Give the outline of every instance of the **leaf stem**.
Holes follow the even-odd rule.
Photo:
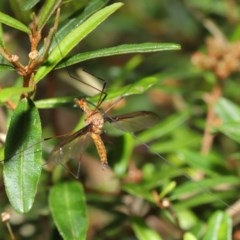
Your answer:
[[[222,84],[221,80],[218,79],[217,83],[212,90],[212,92],[207,95],[206,98],[206,102],[208,106],[206,122],[203,138],[202,142],[201,153],[204,155],[208,154],[211,149],[214,139],[215,135],[211,133],[211,130],[214,125],[216,125],[217,119],[218,119],[214,111],[214,106],[217,101],[222,95]]]

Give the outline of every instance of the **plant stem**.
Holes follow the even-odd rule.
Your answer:
[[[207,95],[206,101],[208,105],[208,109],[207,113],[206,124],[205,128],[202,142],[201,153],[205,155],[208,154],[212,146],[215,135],[211,133],[211,130],[214,125],[216,125],[217,117],[214,111],[214,106],[217,101],[222,95],[222,85],[220,80],[218,80],[211,93]]]

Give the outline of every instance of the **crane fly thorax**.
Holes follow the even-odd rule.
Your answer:
[[[98,111],[93,111],[89,116],[87,113],[86,120],[86,124],[91,126],[91,132],[93,132],[97,134],[101,134],[102,132],[103,127],[104,123],[104,120],[102,114]]]
[[[102,132],[103,127],[104,123],[104,119],[100,111],[96,110],[91,110],[87,103],[84,99],[75,99],[76,104],[84,111],[86,115],[85,120],[86,125],[89,125],[90,131],[96,134],[101,134]]]

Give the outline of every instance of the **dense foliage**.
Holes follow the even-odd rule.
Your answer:
[[[210,0],[198,1],[161,0],[115,1],[100,0],[84,1],[38,1],[34,0],[20,1],[13,0],[0,2],[0,53],[1,57],[0,98],[0,142],[1,176],[0,209],[2,216],[0,235],[1,239],[101,239],[194,239],[237,239],[239,224],[238,210],[239,170],[240,114],[238,80],[240,67],[239,32],[240,7],[237,1]],[[61,149],[56,147],[59,142],[69,140],[69,134],[84,127],[84,114],[74,105],[74,98],[86,98],[92,109],[99,108],[111,115],[143,111],[150,111],[158,114],[159,122],[147,129],[136,133],[116,130],[109,124],[104,132],[103,140],[107,150],[109,168],[103,170],[94,144],[87,145],[83,135],[75,140],[77,145],[61,145]],[[146,119],[135,115],[135,120],[128,120],[135,125],[142,124],[151,125]],[[122,130],[129,129],[127,123]]]

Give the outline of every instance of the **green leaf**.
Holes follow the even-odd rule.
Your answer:
[[[176,182],[174,181],[172,181],[169,183],[164,187],[159,195],[160,199],[162,199],[168,194],[173,191],[174,188],[175,190],[176,186]]]
[[[130,95],[140,94],[144,92],[158,82],[158,77],[154,76],[150,76],[140,80],[133,84],[128,85],[117,89],[111,89],[111,92],[107,95],[107,99],[104,101],[110,101],[115,99],[121,96],[121,97],[132,96]],[[75,98],[79,98],[79,96],[70,96],[68,97],[64,97],[52,98],[40,100],[38,100],[35,102],[38,108],[45,108],[43,109],[50,108],[64,106],[68,106],[73,105],[73,99]],[[92,97],[87,97],[87,100],[92,103],[97,104],[99,100],[99,95],[96,95]]]
[[[108,101],[113,100],[121,96],[121,97],[132,96],[130,95],[140,94],[144,92],[158,82],[158,78],[154,76],[150,76],[140,80],[133,84],[128,85],[117,89],[112,89],[110,93],[107,95],[107,99],[104,101]],[[68,106],[73,105],[73,99],[75,98],[79,98],[79,96],[71,96],[67,97],[62,97],[54,98],[39,100],[35,102],[38,108],[45,108],[43,109],[50,108],[64,106]],[[99,95],[96,95],[92,97],[87,97],[88,101],[94,104],[97,104],[99,100]]]
[[[107,96],[106,101],[108,101],[121,97],[125,97],[137,94],[139,94],[143,93],[154,85],[158,82],[158,77],[153,75],[154,76],[149,76],[141,79],[132,84],[127,85],[120,88],[115,89],[111,89],[111,91]],[[94,103],[97,103],[99,99],[99,95],[97,95],[95,96],[87,99]]]
[[[226,199],[226,194],[222,193],[213,193],[211,196],[209,192],[204,192],[198,195],[195,195],[191,196],[191,191],[187,196],[183,196],[185,197],[179,199],[179,202],[175,203],[174,209],[176,210],[174,211],[182,211],[186,209],[200,207],[202,204],[202,206],[206,205],[213,206],[213,208],[218,208],[220,204],[221,206],[226,208],[228,206],[227,202],[226,202],[222,200],[225,196]],[[231,194],[230,197],[235,198],[236,196],[235,194]],[[184,202],[183,200],[184,198]]]
[[[158,125],[138,135],[138,139],[139,139],[143,142],[148,142],[154,139],[157,139],[170,133],[181,126],[182,125],[189,119],[190,114],[188,110],[186,111],[182,111],[167,118],[160,121]]]
[[[203,240],[210,240],[208,239],[215,240],[231,240],[232,238],[232,221],[230,216],[226,213],[221,211],[218,211],[211,215],[209,222],[208,221],[208,226],[206,234]]]
[[[206,0],[208,1],[197,1],[191,2],[190,6],[193,8],[197,9],[205,14],[214,14],[224,16],[226,16],[227,13],[225,12],[227,11],[226,6],[224,3],[225,2],[218,1],[213,5],[211,0]]]
[[[37,108],[42,109],[53,108],[67,106],[73,106],[74,104],[73,98],[77,98],[80,96],[70,96],[68,97],[61,97],[45,99],[35,101]]]
[[[41,9],[39,16],[40,16],[38,25],[38,29],[42,29],[45,25],[49,19],[53,14],[57,8],[58,8],[62,1],[62,0],[49,0],[45,2],[45,3]]]
[[[14,71],[14,70],[13,66],[6,64],[0,64],[0,72],[8,70]],[[0,43],[2,47],[4,44]]]
[[[212,179],[204,179],[200,181],[193,181],[187,182],[176,188],[171,196],[172,199],[182,198],[183,197],[191,194],[192,195],[199,193],[205,192],[209,193],[210,197],[211,197],[212,194],[214,198],[214,193],[211,193],[210,190],[211,189],[218,186],[225,185],[230,185],[228,186],[236,185],[238,184],[238,180],[237,177],[231,176],[219,176],[221,177],[216,177]],[[216,198],[217,200],[217,195]]]
[[[216,170],[217,168],[219,172],[221,168],[225,169],[223,165],[222,159],[219,159],[219,156],[215,156],[215,155],[210,153],[206,156],[203,155],[199,152],[187,150],[182,149],[182,150],[177,151],[179,152],[179,156],[181,159],[181,161],[191,166],[195,169],[201,169],[206,174],[212,174],[216,175]]]
[[[116,3],[102,9],[94,14],[79,26],[71,31],[66,37],[61,40],[57,46],[53,49],[49,55],[48,59],[44,65],[39,68],[35,76],[35,80],[38,82],[55,67],[57,63],[61,61],[76,45],[90,33],[101,23],[119,8],[124,4],[120,3]]]
[[[236,122],[230,122],[221,124],[221,126],[217,127],[217,131],[218,130],[230,138],[238,142],[239,144],[240,142],[240,121]]]
[[[11,99],[11,98],[16,96],[19,95],[19,96],[24,93],[30,92],[34,89],[30,88],[20,87],[12,87],[10,88],[5,88],[0,90],[0,104],[5,102]]]
[[[25,2],[27,1],[23,0],[10,0],[9,2],[11,6],[11,10],[12,10],[14,16],[18,19],[26,23],[29,23],[31,19],[31,13],[30,11],[26,11],[25,8]]]
[[[235,104],[228,100],[224,98],[221,98],[216,104],[214,109],[222,121],[221,125],[215,128],[217,130],[221,132],[230,138],[238,142],[240,142],[240,127],[239,129],[240,123],[240,108]]]
[[[0,22],[0,45],[1,47],[5,47],[4,39],[4,35],[2,25]],[[4,59],[0,54],[0,62],[2,63]],[[1,65],[3,64],[0,64],[0,71],[2,71],[2,66]]]
[[[197,240],[197,239],[192,233],[186,232],[183,237],[183,240]]]
[[[126,172],[127,169],[129,165],[129,161],[130,161],[133,150],[134,144],[134,140],[132,136],[132,134],[126,133],[125,133],[123,137],[124,139],[124,144],[123,148],[122,155],[119,162],[116,163],[114,167],[114,172],[119,176],[123,176]]]
[[[64,68],[71,65],[88,60],[103,57],[118,55],[122,54],[137,53],[147,53],[163,51],[172,50],[179,50],[181,45],[169,43],[141,43],[139,44],[126,44],[108,48],[98,50],[94,51],[81,53],[69,58],[65,61],[63,61],[58,65],[57,65],[56,69]]]
[[[240,122],[240,110],[239,106],[238,106],[227,99],[223,98],[222,98],[215,104],[214,109],[217,114],[221,119],[224,122]]]
[[[160,170],[156,172],[156,168],[154,164],[148,163],[148,165],[145,165],[144,172],[144,176],[146,179],[145,181],[141,183],[141,186],[149,190],[156,188],[165,184],[165,187],[160,189],[162,189],[161,195],[171,189],[165,189],[168,188],[163,180],[164,179],[168,181],[168,182],[171,181],[171,178],[175,178],[179,176],[182,176],[182,172],[179,168],[175,167],[172,167],[171,164],[168,164],[168,160],[162,160],[167,164],[162,165]],[[152,170],[150,171],[146,168],[150,165],[151,165]],[[173,184],[172,187],[174,187]],[[146,172],[147,171],[148,171],[150,172]]]
[[[0,12],[0,22],[14,28],[24,32],[28,34],[30,33],[30,29],[25,25],[21,22],[10,16],[2,12]]]
[[[91,0],[93,1],[89,1],[85,9],[84,10],[83,15],[82,17],[86,18],[92,14],[106,5],[109,1],[110,0]]]
[[[40,177],[41,171],[41,124],[38,112],[31,100],[26,98],[21,100],[18,106],[13,113],[10,124],[6,140],[6,145],[4,154],[5,156],[3,168],[4,183],[9,200],[12,206],[17,212],[24,213],[30,210],[32,206],[37,189],[37,185]]]
[[[122,187],[124,191],[128,192],[130,194],[141,198],[151,202],[155,202],[154,201],[151,191],[145,187],[138,184],[138,185],[130,183],[125,183]]]
[[[52,50],[52,49],[56,47],[61,40],[67,35],[75,28],[82,24],[83,20],[84,21],[90,16],[102,8],[107,4],[109,0],[93,0],[87,2],[87,5],[81,13],[76,15],[77,14],[72,14],[74,15],[70,18],[68,18],[61,24],[62,26],[57,32],[55,35],[54,41],[53,41],[50,49]]]
[[[41,0],[24,0],[24,5],[22,7],[23,10],[28,11],[26,10],[30,10]]]
[[[206,179],[199,181],[195,181],[191,180],[189,176],[184,173],[185,177],[192,181],[191,182],[187,182],[175,189],[171,195],[171,200],[179,199],[180,200],[184,199],[184,201],[177,202],[174,207],[176,211],[183,210],[187,208],[191,208],[206,204],[212,205],[216,204],[218,206],[220,205],[224,207],[228,207],[227,199],[234,199],[236,196],[236,190],[232,185],[238,185],[237,181],[237,177],[219,177],[211,179]],[[231,186],[232,191],[215,191],[212,189],[223,186]]]
[[[86,205],[84,192],[82,187],[78,182],[74,182],[62,183],[56,185],[52,188],[50,192],[49,201],[50,209],[52,213],[54,221],[62,237],[66,240],[75,240],[86,239],[86,234],[88,225],[88,221],[86,209]]]
[[[131,218],[131,223],[134,231],[137,238],[137,239],[142,240],[160,240],[162,239],[158,233],[152,229],[147,226],[145,220],[141,218],[137,217],[133,217],[135,218]]]

